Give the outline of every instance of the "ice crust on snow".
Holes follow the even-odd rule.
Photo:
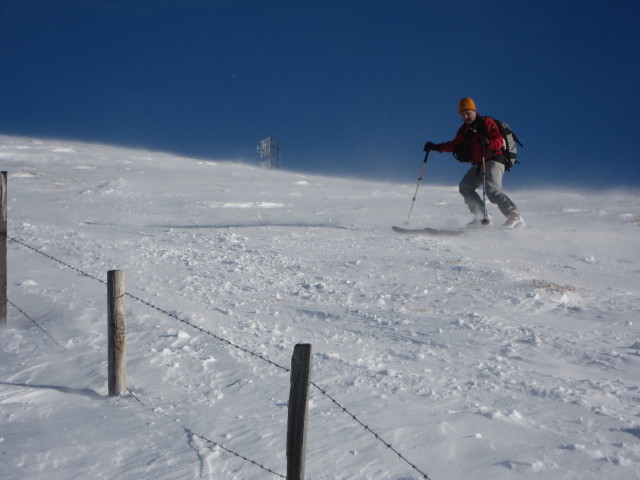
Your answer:
[[[511,192],[531,228],[509,231],[494,229],[447,239],[395,235],[389,227],[405,220],[416,185],[311,176],[218,160],[212,162],[153,152],[82,143],[0,136],[0,163],[9,173],[9,235],[100,280],[112,269],[124,269],[127,292],[163,309],[167,315],[127,297],[127,376],[130,392],[114,398],[107,397],[106,286],[10,240],[8,300],[8,327],[0,330],[0,448],[3,479],[148,478],[268,479],[274,475],[185,431],[183,426],[274,471],[286,473],[286,432],[289,379],[288,374],[193,327],[189,323],[288,368],[295,343],[313,344],[312,379],[432,479],[640,479],[640,330],[638,326],[640,271],[640,194],[627,191],[524,190]],[[306,474],[309,479],[418,479],[420,475],[315,389],[311,389]],[[411,220],[412,226],[461,227],[469,220],[455,186],[430,185],[426,180],[419,191]]]

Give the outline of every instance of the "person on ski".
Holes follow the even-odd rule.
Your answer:
[[[504,227],[511,228],[524,225],[524,220],[513,202],[502,190],[502,181],[505,168],[505,159],[502,149],[504,145],[504,140],[493,118],[479,116],[474,102],[471,98],[462,98],[459,103],[458,108],[463,124],[458,130],[454,140],[438,144],[427,142],[424,147],[424,151],[453,152],[458,161],[471,163],[471,167],[462,179],[459,185],[459,191],[474,218],[467,226],[478,226],[487,221],[491,222],[491,217],[485,210],[485,204],[476,191],[483,183],[483,160],[485,164],[484,178],[487,198],[497,206],[506,219]]]

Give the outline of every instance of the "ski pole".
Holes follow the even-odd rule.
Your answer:
[[[486,205],[486,165],[484,153],[484,143],[482,146],[482,165],[483,187],[483,218],[481,222],[483,225],[487,225],[491,222],[488,217]]]
[[[417,195],[418,189],[423,178],[423,175],[427,161],[429,153],[429,151],[427,151],[424,159],[422,168],[417,183],[415,192],[412,201],[408,216],[406,222],[405,220],[405,225],[409,225],[409,219],[410,219],[415,202]]]

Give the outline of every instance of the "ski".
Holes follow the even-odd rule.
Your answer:
[[[394,226],[393,225],[392,230],[397,233],[408,235],[419,235],[442,236],[456,236],[465,233],[466,229],[440,229],[432,228],[428,227],[419,229],[408,229],[400,227]]]

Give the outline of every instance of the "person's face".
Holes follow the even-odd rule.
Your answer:
[[[464,110],[460,112],[460,114],[462,119],[465,124],[469,125],[475,121],[477,114],[478,113],[474,110]]]

